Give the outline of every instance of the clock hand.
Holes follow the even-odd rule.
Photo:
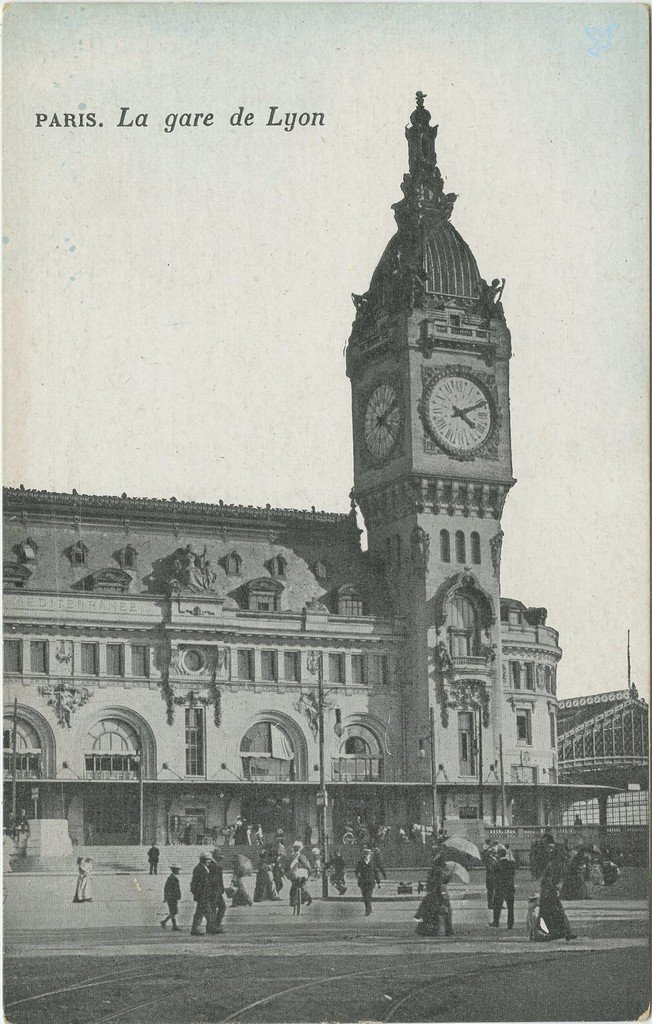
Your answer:
[[[474,405],[465,408],[461,410],[456,410],[457,415],[462,415],[470,412],[483,406],[487,404],[486,400],[483,399]]]
[[[469,419],[465,413],[471,410],[461,410],[454,406],[453,407],[453,414],[452,414],[454,418],[460,418],[466,422],[472,429],[475,429],[475,422]]]
[[[394,400],[390,405],[385,411],[377,417],[377,426],[387,426],[387,418],[391,412],[393,412],[398,406],[398,400]]]

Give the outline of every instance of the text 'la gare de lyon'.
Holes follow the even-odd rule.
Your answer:
[[[40,112],[35,113],[37,128],[53,127],[78,128],[105,127],[96,112],[83,110],[75,113],[65,112],[50,113]],[[324,112],[280,112],[278,106],[269,106],[265,126],[281,127],[287,132],[293,131],[296,126],[305,127],[318,127],[326,125]],[[211,127],[216,119],[214,113],[169,112],[163,120],[164,131],[169,134],[179,128],[188,128]],[[124,128],[145,128],[149,126],[150,113],[145,112],[133,113],[129,107],[120,107],[120,114],[115,127]],[[248,127],[260,122],[253,111],[248,111],[241,105],[227,120],[232,127]]]

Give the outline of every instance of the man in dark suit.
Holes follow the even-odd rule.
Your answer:
[[[205,918],[208,930],[211,918],[210,901],[210,876],[208,864],[212,857],[207,853],[201,853],[199,863],[194,867],[190,885],[190,890],[196,905],[191,927],[191,935],[203,935],[198,929]]]
[[[503,904],[507,904],[507,929],[512,930],[514,922],[515,873],[516,863],[508,858],[507,850],[503,847],[498,847],[498,858],[495,871],[495,882],[492,927],[499,927],[500,918]]]
[[[210,915],[207,921],[206,934],[218,934],[223,932],[222,923],[226,910],[226,903],[224,895],[223,863],[221,853],[219,849],[214,849],[211,859],[207,861],[209,876],[209,901]]]
[[[380,887],[380,874],[372,860],[373,852],[370,848],[364,848],[361,858],[356,865],[355,872],[365,908],[365,915],[368,916],[372,913],[372,899],[373,891],[376,886]]]

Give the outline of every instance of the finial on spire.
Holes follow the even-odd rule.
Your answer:
[[[411,125],[426,127],[430,124],[431,114],[424,106],[424,100],[427,95],[421,91],[416,91],[416,108],[410,116]]]

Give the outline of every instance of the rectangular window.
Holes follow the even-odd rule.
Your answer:
[[[107,664],[107,674],[121,677],[124,673],[124,646],[121,644],[108,643],[106,648]]]
[[[237,650],[237,658],[238,678],[244,680],[254,680],[254,651],[249,649]]]
[[[22,671],[22,641],[17,639],[9,639],[4,641],[4,649],[3,666],[5,672],[14,672],[18,673]]]
[[[519,690],[521,687],[521,666],[519,662],[510,662],[510,680],[512,688]]]
[[[299,682],[301,678],[301,664],[299,652],[286,652],[284,656],[284,673],[286,681]]]
[[[510,770],[511,782],[517,783],[536,784],[538,779],[538,771],[536,767],[524,765],[512,765]]]
[[[277,656],[275,651],[261,651],[261,676],[263,680],[270,681],[275,681],[277,678]]]
[[[532,745],[532,714],[530,710],[521,709],[516,711],[517,741],[519,745]]]
[[[533,691],[535,688],[535,668],[534,663],[529,663],[529,662],[525,664],[525,689]]]
[[[47,641],[30,641],[30,670],[35,673],[39,673],[44,674],[48,672],[48,646]]]
[[[203,776],[205,772],[204,765],[204,708],[186,708],[185,713],[186,776]]]
[[[365,660],[363,655],[359,654],[354,654],[351,656],[352,672],[352,682],[356,685],[365,685],[366,680],[365,667]]]
[[[329,680],[331,684],[342,684],[344,681],[344,656],[340,654],[329,654]]]
[[[479,815],[479,810],[477,805],[463,805],[459,807],[459,819],[477,819]]]
[[[95,643],[81,643],[81,668],[83,674],[93,675],[97,675],[99,668],[99,656],[98,645]]]
[[[475,775],[474,721],[472,712],[458,712],[458,734],[460,774],[468,776]]]
[[[140,644],[134,644],[131,649],[132,653],[132,675],[136,677],[149,677],[149,646]]]
[[[389,675],[388,668],[388,657],[385,655],[371,655],[368,660],[369,684],[373,686],[387,686]]]
[[[513,609],[509,609],[509,624],[514,625],[521,625],[521,615],[520,611]]]

